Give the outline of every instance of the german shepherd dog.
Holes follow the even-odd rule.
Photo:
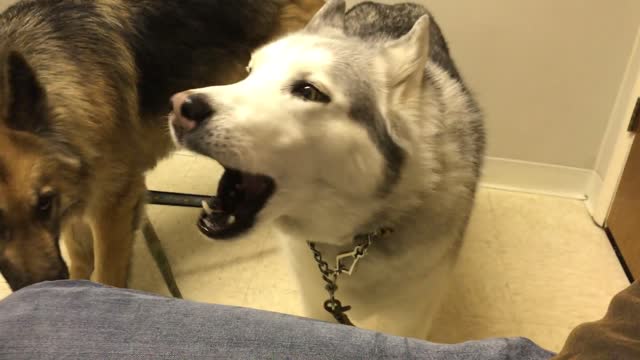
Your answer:
[[[254,49],[281,35],[303,27],[325,1],[318,0],[24,0],[7,9],[0,17],[0,269],[13,291],[40,281],[70,278],[85,279],[92,275],[97,282],[125,288],[133,237],[144,202],[145,189],[144,174],[172,149],[166,121],[167,104],[171,95],[183,89],[236,82],[246,76],[245,68]],[[78,230],[89,226],[93,240],[93,249],[88,255],[78,238]],[[68,245],[71,264],[67,267],[61,256],[59,241],[61,236]]]

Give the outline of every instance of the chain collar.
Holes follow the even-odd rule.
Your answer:
[[[348,317],[345,312],[351,309],[351,306],[342,306],[341,302],[335,298],[335,293],[338,289],[337,282],[339,275],[346,274],[350,276],[354,274],[358,263],[367,253],[370,246],[377,240],[384,237],[393,231],[389,228],[382,228],[374,232],[366,234],[357,235],[352,239],[355,246],[352,251],[341,253],[336,256],[336,265],[333,269],[329,265],[323,258],[321,253],[313,242],[308,243],[319,269],[326,284],[325,287],[330,297],[324,303],[324,309],[328,312],[340,323],[345,325],[354,326]]]

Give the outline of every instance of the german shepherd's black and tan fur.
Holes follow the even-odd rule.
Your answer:
[[[168,102],[171,95],[182,90],[235,82],[242,79],[252,50],[285,33],[301,28],[323,4],[320,0],[24,0],[7,9],[0,17],[0,268],[13,291],[40,281],[69,278],[86,279],[92,274],[96,281],[118,287],[125,287],[134,231],[144,202],[145,187],[144,174],[172,149],[167,127]],[[89,225],[94,240],[93,253],[88,255],[74,238],[81,222]],[[59,242],[61,235],[68,246],[71,263],[68,269],[61,256]]]

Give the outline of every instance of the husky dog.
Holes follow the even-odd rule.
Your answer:
[[[71,260],[70,272],[71,278],[88,278],[92,272],[96,281],[119,287],[125,286],[134,230],[145,192],[144,173],[173,148],[166,123],[167,102],[171,95],[187,88],[236,82],[246,76],[244,69],[252,50],[290,31],[302,28],[325,2],[318,0],[24,0],[7,9],[0,17],[0,269],[14,291],[38,281],[68,278],[69,272],[60,255],[58,239],[61,233],[69,248]],[[87,253],[75,237],[87,227],[79,224],[87,221],[94,239],[93,251]]]
[[[456,69],[437,24],[423,7],[411,4],[388,6],[368,2],[356,6],[345,15],[345,1],[330,0],[303,30],[254,51],[248,70],[251,74],[240,83],[191,90],[174,95],[170,123],[176,143],[219,161],[226,169],[218,188],[217,201],[212,201],[206,220],[212,238],[234,237],[261,224],[273,223],[281,231],[295,274],[299,280],[308,314],[321,320],[329,317],[322,304],[328,298],[321,275],[307,242],[313,242],[323,258],[332,264],[337,254],[352,251],[359,234],[372,234],[383,228],[394,229],[390,235],[374,239],[351,277],[340,276],[336,298],[353,308],[347,313],[356,325],[404,336],[425,338],[459,251],[473,204],[484,151],[483,117]]]

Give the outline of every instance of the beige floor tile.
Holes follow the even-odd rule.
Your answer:
[[[274,312],[289,314],[299,316],[303,316],[304,312],[300,298],[300,293],[296,290],[289,290],[285,288],[281,288],[276,285],[271,287],[258,287],[251,289],[247,292],[246,302],[248,306],[257,309]]]
[[[629,284],[604,232],[594,225],[581,202],[558,198],[487,190],[480,192],[476,209],[472,218],[454,283],[437,323],[441,332],[434,340],[449,342],[463,340],[468,337],[476,339],[494,336],[510,336],[515,334],[532,338],[541,345],[553,350],[559,350],[571,329],[583,322],[595,320],[603,315],[612,296]],[[495,323],[510,324],[502,333],[496,331]],[[487,326],[468,326],[469,318],[478,320]]]
[[[130,270],[129,287],[135,289],[167,296],[171,296],[161,274],[152,257],[141,234],[137,234],[134,244],[132,260]],[[175,261],[172,255],[168,255],[173,264]],[[160,240],[164,243],[167,240]]]
[[[503,336],[528,336],[549,349],[558,350],[571,329],[579,323],[601,317],[612,295],[628,284],[619,264],[602,230],[594,225],[581,202],[557,198],[481,189],[452,286],[435,323],[432,339],[444,343]],[[199,210],[149,206],[150,215],[172,260],[178,281],[186,297],[193,300],[247,306],[271,311],[302,314],[299,291],[277,241],[268,229],[230,242],[213,242],[201,236],[194,226]],[[157,189],[209,193],[214,192],[221,169],[213,162],[196,156],[179,154],[171,158],[152,174],[150,181]],[[163,283],[144,247],[137,244],[132,284],[142,289],[166,293]],[[165,181],[167,174],[185,174],[179,179]]]
[[[509,284],[511,296],[510,305],[514,308],[517,323],[552,326],[560,332],[548,336],[565,338],[568,334],[566,327],[572,328],[580,323],[600,318],[606,310],[612,296],[629,285],[628,281],[604,232],[593,223],[586,213],[582,203],[558,198],[526,195],[515,196],[500,192],[491,192],[490,197],[495,213],[499,240],[506,252],[503,262],[511,280]],[[566,329],[558,328],[558,324],[564,324]]]
[[[263,257],[273,250],[263,248],[263,239],[268,230],[258,231],[235,241],[212,241],[200,234],[195,225],[200,210],[196,209],[170,207],[150,206],[148,210],[151,219],[162,242],[173,268],[178,284],[186,298],[197,301],[222,303],[233,305],[244,305],[244,297],[254,277],[255,269]],[[131,286],[140,289],[147,290],[160,288],[166,291],[155,264],[150,256],[137,256],[147,251],[140,237],[136,250],[131,279]],[[153,269],[154,275],[149,275],[148,269]]]
[[[290,267],[279,240],[272,234],[264,239],[264,255],[256,265],[257,269],[254,274],[254,277],[250,286],[253,289],[261,288],[268,284],[273,284],[277,289],[286,291],[299,292],[299,287],[295,278],[291,271]]]
[[[470,221],[464,245],[459,258],[459,265],[455,270],[452,282],[438,321],[433,328],[456,326],[458,319],[470,317],[498,319],[506,321],[513,321],[514,317],[513,308],[503,305],[510,301],[509,274],[503,271],[502,260],[503,250],[497,240],[497,231],[490,203],[488,191],[482,190],[478,193],[476,205]]]
[[[265,237],[264,250],[264,255],[260,261],[256,264],[256,270],[247,294],[247,304],[254,308],[276,312],[287,313],[300,316],[303,315],[303,310],[299,286],[290,270],[287,259],[284,254],[279,240],[273,236]]]
[[[6,297],[11,294],[11,290],[5,279],[0,275],[0,300],[4,299]]]
[[[552,350],[558,350],[571,329],[580,323],[601,318],[611,297],[628,283],[604,233],[594,225],[581,202],[558,198],[481,189],[471,221],[455,278],[442,310],[437,317],[433,339],[437,341],[452,342],[499,336],[528,336]],[[262,254],[237,269],[217,269],[223,274],[232,274],[234,280],[213,276],[212,283],[230,293],[216,297],[243,298],[246,305],[262,309],[297,314],[301,309],[298,290],[285,262],[278,243],[273,237],[267,235],[263,240]],[[204,301],[212,301],[215,297],[205,295],[207,287],[193,290],[201,293]],[[212,276],[204,274],[193,280],[197,283]],[[224,284],[230,282],[237,291],[232,291]],[[172,225],[177,232],[183,231],[179,225]],[[241,252],[247,250],[239,246],[235,249]]]
[[[218,163],[208,158],[181,150],[163,161],[152,171],[147,175],[147,187],[152,190],[189,193],[198,194],[215,194],[217,187],[217,182],[222,174],[223,168]]]

